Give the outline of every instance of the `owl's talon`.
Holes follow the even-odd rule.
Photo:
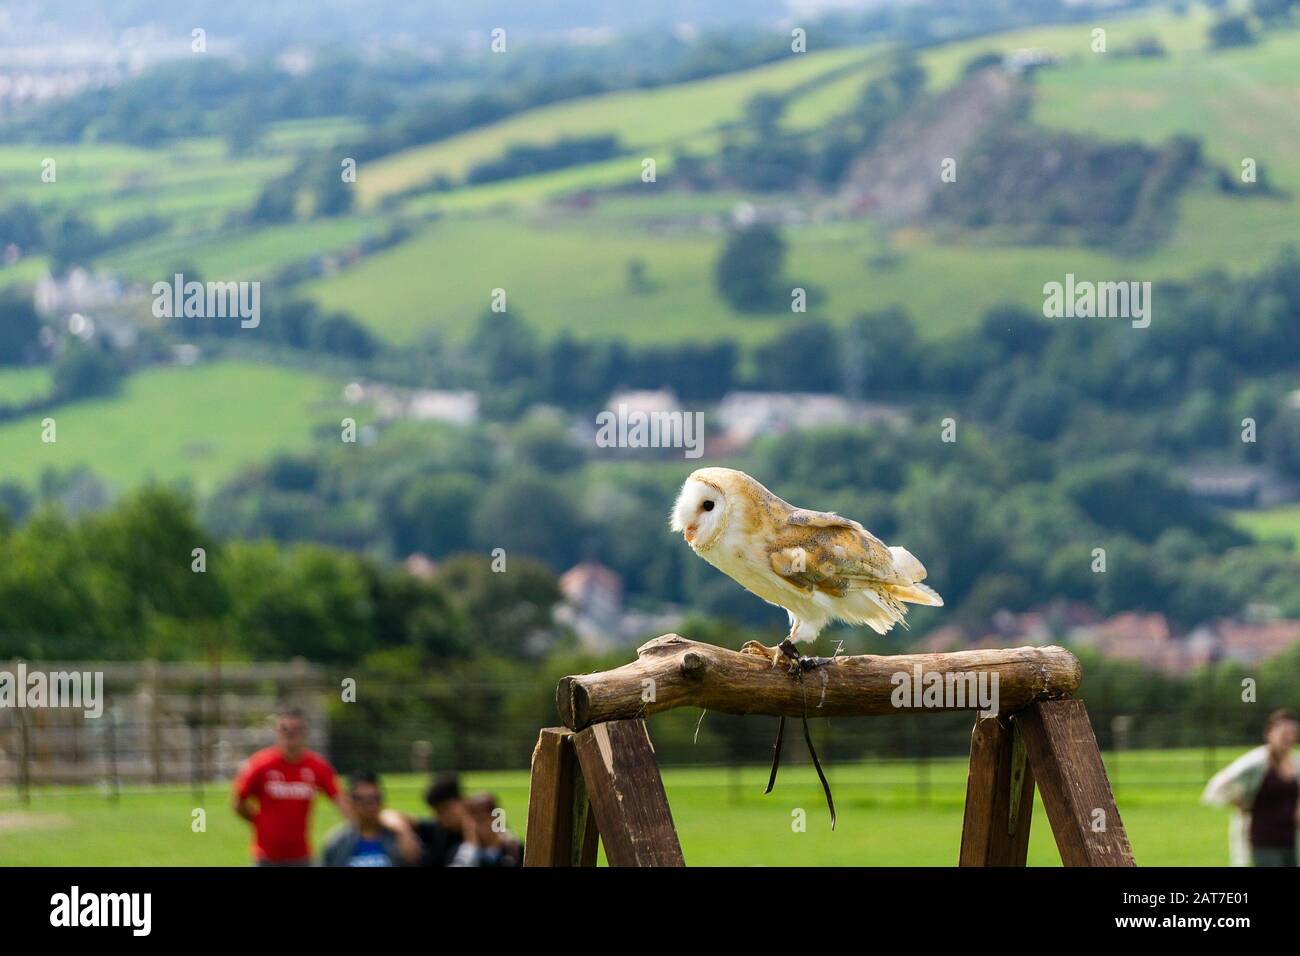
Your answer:
[[[799,676],[802,672],[802,663],[803,659],[791,639],[787,637],[777,648],[788,660],[788,665],[787,669],[791,676]]]

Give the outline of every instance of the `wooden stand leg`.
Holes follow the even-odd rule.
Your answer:
[[[1012,719],[1024,739],[1029,764],[1036,778],[1063,862],[1067,866],[1135,866],[1133,856],[1100,755],[1098,746],[1082,700],[1069,699],[1038,702],[1015,714]]]
[[[525,846],[524,866],[544,867],[596,866],[598,836],[582,774],[578,768],[571,732],[566,728],[548,728],[541,731],[533,756]]]
[[[597,825],[610,866],[684,866],[684,860],[645,723],[639,718],[598,723],[572,736],[573,745],[585,779]]]
[[[1024,747],[1013,727],[992,719],[977,719],[972,735],[964,818],[959,862],[959,866],[1024,866],[1026,862],[1035,786],[1033,773],[1029,768]]]

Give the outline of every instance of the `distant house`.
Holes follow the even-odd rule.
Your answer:
[[[1252,664],[1275,657],[1300,643],[1300,620],[1273,620],[1249,621],[1222,619],[1205,623],[1186,634],[1177,634],[1163,613],[1130,611],[1099,620],[1086,605],[1059,601],[1042,609],[1019,613],[1000,611],[984,627],[945,625],[930,632],[917,646],[917,651],[926,652],[1062,643],[1077,649],[1087,649],[1108,659],[1126,661],[1168,674],[1181,675],[1221,660]]]
[[[113,276],[76,267],[57,278],[47,272],[37,281],[32,303],[39,315],[51,321],[50,325],[86,341],[97,339],[107,341],[116,349],[129,349],[135,345],[139,337],[138,316],[147,297],[141,288],[128,286]]]
[[[1183,473],[1192,494],[1212,504],[1232,508],[1269,507],[1295,500],[1298,490],[1294,483],[1282,478],[1269,467],[1253,465],[1206,465],[1187,468]]]
[[[382,421],[404,420],[425,421],[438,421],[466,428],[476,423],[479,416],[479,397],[475,391],[408,389],[376,383],[353,382],[343,389],[343,398],[350,404],[368,404],[374,407],[378,418]]]
[[[679,625],[682,615],[670,610],[655,614],[626,610],[623,605],[623,589],[621,577],[610,568],[595,562],[583,562],[569,569],[558,580],[563,602],[555,610],[555,622],[572,630],[587,650],[600,653],[643,639],[671,631]]]
[[[569,569],[559,578],[559,588],[564,599],[572,605],[595,619],[609,621],[615,620],[622,609],[622,578],[613,570],[601,564],[593,562],[584,562]]]
[[[900,407],[883,404],[854,401],[833,394],[782,392],[735,391],[726,395],[717,407],[716,418],[723,433],[734,447],[742,447],[758,437],[820,427],[872,424],[884,424],[895,428],[906,425],[907,417]]]
[[[1209,660],[1208,653],[1198,660],[1196,655],[1188,654],[1189,649],[1185,642],[1175,639],[1167,618],[1162,613],[1124,612],[1090,627],[1077,629],[1070,634],[1070,644],[1081,647],[1088,647],[1107,658],[1131,661],[1152,669],[1172,673],[1183,673]]]
[[[574,421],[572,435],[576,444],[587,447],[594,446],[611,455],[643,455],[654,452],[664,457],[680,457],[693,448],[702,453],[704,438],[704,420],[702,410],[685,408],[671,389],[662,388],[617,391],[609,397],[605,409],[593,418],[581,417]]]
[[[407,417],[420,421],[440,421],[462,426],[468,426],[477,422],[479,411],[479,397],[474,391],[418,390],[411,394],[407,408],[408,412]]]
[[[170,351],[174,363],[181,366],[191,366],[197,363],[203,353],[197,345],[189,343],[181,343],[173,346]]]
[[[62,278],[56,278],[47,272],[35,283],[34,306],[38,313],[44,317],[66,318],[69,314],[91,312],[115,306],[122,302],[127,295],[127,290],[118,279],[102,274],[92,274],[83,268],[77,267],[70,270]]]
[[[629,413],[640,412],[651,414],[684,411],[675,393],[670,389],[640,389],[616,392],[609,398],[607,407],[613,409],[625,406]]]
[[[1252,664],[1275,657],[1300,643],[1300,620],[1283,620],[1252,622],[1224,619],[1207,622],[1185,635],[1175,635],[1163,614],[1126,612],[1105,620],[1090,628],[1079,629],[1071,633],[1071,643],[1092,648],[1107,658],[1129,660],[1166,673],[1184,674],[1217,661],[1229,661]]]
[[[775,203],[759,206],[747,201],[740,201],[733,205],[731,216],[733,224],[740,227],[746,227],[759,223],[790,226],[801,226],[809,220],[809,214],[798,205],[791,203]]]
[[[403,563],[404,568],[410,576],[423,581],[432,581],[436,576],[438,565],[424,554],[417,552],[408,556]]]
[[[584,562],[573,567],[561,575],[558,584],[564,602],[556,609],[556,622],[572,629],[586,649],[596,651],[604,651],[616,646],[622,611],[622,581],[618,574],[604,565],[592,562]]]
[[[1056,600],[1041,608],[1021,613],[1002,610],[994,614],[992,620],[981,626],[973,627],[948,624],[935,629],[918,645],[918,651],[935,652],[971,648],[992,648],[1028,645],[1038,646],[1063,642],[1068,634],[1077,629],[1093,625],[1099,620],[1096,614],[1089,606],[1076,602]]]
[[[1250,664],[1269,659],[1285,652],[1300,642],[1300,620],[1280,620],[1260,622],[1246,622],[1224,619],[1210,622],[1193,631],[1188,640],[1195,639],[1210,647],[1216,658]]]
[[[1044,67],[1055,65],[1058,61],[1056,55],[1048,50],[1037,48],[1020,48],[1005,55],[1002,62],[1003,69],[1009,73],[1019,75]]]

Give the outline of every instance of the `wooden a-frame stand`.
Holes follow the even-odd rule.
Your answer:
[[[809,703],[804,687],[790,693],[795,681],[771,666],[755,645],[739,653],[666,635],[639,648],[638,661],[612,671],[564,678],[556,692],[564,727],[542,729],[534,752],[524,860],[526,866],[595,866],[599,839],[611,866],[683,866],[684,859],[643,715],[680,706],[700,706],[732,713],[797,714]],[[1020,648],[1012,650],[840,658],[811,684],[818,706],[809,716],[898,713],[889,701],[890,676],[901,673],[965,675],[982,671],[999,675],[1002,707],[999,716],[976,720],[972,736],[959,866],[1025,866],[1035,787],[1039,789],[1063,863],[1068,866],[1134,866],[1133,857],[1083,701],[1062,696],[1076,690],[1081,676],[1076,659],[1060,648]]]

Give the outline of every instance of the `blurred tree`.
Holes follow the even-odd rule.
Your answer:
[[[479,494],[471,519],[471,535],[473,543],[486,554],[498,548],[504,549],[508,559],[531,556],[544,561],[553,569],[561,571],[579,559],[583,528],[576,509],[564,492],[553,481],[525,472],[504,476]]]
[[[820,321],[808,321],[785,330],[753,350],[755,375],[762,388],[770,390],[825,393],[842,392],[843,377],[836,333],[828,323]]]
[[[732,231],[715,266],[715,280],[719,293],[734,309],[744,312],[771,311],[781,306],[790,291],[781,287],[786,249],[784,242],[775,228],[766,224],[757,224]]]
[[[513,460],[526,467],[545,473],[556,474],[570,470],[580,465],[584,459],[583,450],[577,446],[564,421],[555,416],[534,414],[511,429],[509,439]]]
[[[41,328],[41,321],[35,310],[30,292],[16,287],[0,290],[0,366],[27,363],[36,358],[39,351],[39,336]]]
[[[374,607],[369,576],[361,558],[315,545],[298,545],[282,550],[269,543],[232,543],[227,549],[223,575],[232,599],[231,630],[239,636],[241,648],[255,659],[285,660],[299,655],[318,662],[349,662],[359,659],[375,647],[377,642],[373,622]]]
[[[416,475],[404,483],[392,506],[385,515],[395,554],[401,557],[414,553],[422,553],[432,557],[441,557],[465,549],[469,544],[470,517],[476,500],[482,489],[482,483],[469,475],[452,473],[437,475]]]
[[[1208,33],[1211,46],[1216,49],[1221,49],[1249,45],[1255,42],[1255,37],[1245,16],[1234,15],[1220,17],[1210,27]]]
[[[552,610],[560,598],[556,575],[542,563],[520,555],[508,558],[505,572],[493,571],[491,556],[464,554],[452,558],[439,565],[436,581],[450,594],[470,623],[470,638],[475,654],[482,656],[520,657],[540,653],[543,649],[540,645],[529,648],[525,643],[527,638],[541,635],[550,630]]]
[[[65,349],[55,365],[53,380],[53,393],[59,400],[70,400],[110,394],[117,388],[121,378],[121,370],[118,362],[108,349],[99,343],[84,344],[74,338],[67,338]]]
[[[1300,478],[1300,408],[1286,407],[1274,417],[1261,440],[1266,448],[1265,455],[1267,460],[1282,472],[1294,478]]]

